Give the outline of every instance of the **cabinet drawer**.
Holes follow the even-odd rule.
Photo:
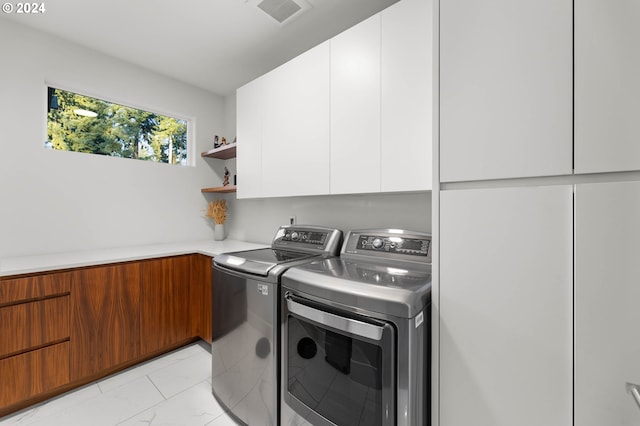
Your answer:
[[[69,320],[70,308],[69,295],[50,299],[8,306],[0,308],[0,347],[0,358],[15,353],[31,349],[69,337],[70,324]]]
[[[0,393],[0,407],[4,407],[24,400],[69,383],[69,341],[0,360],[0,375],[2,382],[2,389]]]
[[[28,300],[42,298],[70,292],[70,273],[56,273],[29,277],[4,280],[0,281],[0,306]]]

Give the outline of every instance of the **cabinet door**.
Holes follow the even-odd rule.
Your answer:
[[[440,156],[441,178],[442,182],[572,174],[572,0],[517,1],[509,0],[482,1],[472,0],[447,0],[440,3]]]
[[[331,39],[331,194],[380,192],[380,15],[379,13]]]
[[[640,130],[638,123],[640,112],[640,49],[640,1],[575,0],[575,172],[582,173],[635,170],[640,170]]]
[[[139,279],[140,271],[137,263],[81,269],[73,273],[71,295],[72,323],[71,321],[70,353],[71,379],[75,380],[96,374],[139,357],[140,353],[139,335],[140,313],[139,309],[140,293]]]
[[[191,334],[194,336],[199,336],[210,344],[212,340],[211,334],[212,320],[212,257],[199,254],[195,254],[191,256],[190,277],[191,282],[190,289],[190,302]]]
[[[262,77],[265,91],[263,107],[262,176],[262,194],[266,197],[328,194],[330,181],[330,147],[329,62],[330,56],[329,41],[304,53]]]
[[[236,157],[237,179],[237,198],[245,198],[260,197],[262,193],[262,132],[263,112],[265,104],[262,79],[257,79],[238,89],[236,93],[237,135],[237,153]]]
[[[381,72],[381,192],[397,191],[432,190],[432,106],[433,7],[432,0],[403,0],[385,9],[381,14],[382,23]]]
[[[572,284],[572,186],[441,191],[440,322],[440,389],[439,400],[440,426],[538,426],[543,425],[572,426]]]
[[[576,225],[575,262],[576,277],[575,290],[575,424],[582,426],[600,426],[604,425],[635,426],[640,423],[640,411],[630,395],[625,392],[626,382],[640,384],[640,341],[637,336],[640,322],[640,287],[637,282],[640,275],[640,199],[640,182],[619,182],[577,185],[575,204]]]
[[[140,334],[141,340],[141,351],[143,355],[160,350],[169,348],[192,337],[190,330],[190,299],[189,294],[190,272],[190,256],[180,256],[146,261],[141,263],[140,268],[141,296]]]

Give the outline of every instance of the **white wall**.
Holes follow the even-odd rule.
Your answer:
[[[227,230],[230,238],[266,243],[270,243],[279,225],[288,224],[290,216],[295,215],[297,223],[326,226],[340,229],[344,231],[365,228],[388,228],[403,229],[426,232],[431,232],[431,192],[418,193],[339,195],[236,200],[234,196],[229,199],[228,220]]]
[[[217,185],[221,180],[222,169],[220,160],[203,160],[198,153],[213,147],[213,134],[224,131],[224,100],[220,97],[129,64],[0,18],[0,56],[2,60],[0,71],[0,257],[207,238],[212,237],[212,229],[202,215],[208,201],[200,192],[200,187]],[[186,117],[193,119],[195,167],[182,167],[125,159],[45,149],[47,84],[81,93],[162,113]]]
[[[213,148],[213,134],[225,135],[231,143],[235,134],[235,96],[221,97],[99,53],[0,18],[0,54],[3,64],[0,70],[0,220],[0,257],[213,238],[212,225],[202,216],[208,201],[221,196],[202,195],[199,188],[221,185],[224,165],[228,165],[233,176],[236,162],[201,158],[198,153]],[[148,109],[156,112],[187,117],[193,121],[195,167],[183,167],[94,155],[45,149],[47,84],[108,100]],[[256,200],[236,200],[234,194],[223,195],[229,202],[228,238],[269,243],[278,226],[287,223],[290,216],[295,214],[297,222],[336,227],[344,230],[369,227],[392,227],[431,232],[431,193],[409,193],[280,198]]]

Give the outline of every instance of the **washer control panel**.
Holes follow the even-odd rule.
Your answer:
[[[342,240],[342,233],[340,230],[308,225],[284,225],[279,228],[272,242],[272,248],[275,249],[325,253],[333,255],[337,255],[339,251]]]
[[[281,241],[285,241],[300,242],[308,244],[320,245],[324,245],[325,242],[328,236],[328,232],[312,231],[300,230],[294,229],[292,230],[286,230],[284,234],[281,239]]]
[[[430,263],[432,246],[430,234],[400,230],[390,230],[371,230],[351,231],[347,234],[345,242],[342,250],[342,254],[361,256]]]

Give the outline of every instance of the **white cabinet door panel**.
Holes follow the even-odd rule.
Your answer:
[[[575,173],[640,170],[640,1],[585,0],[575,0]]]
[[[442,182],[572,174],[572,0],[515,1],[509,0],[480,1],[474,0],[448,0],[440,2],[440,156],[441,178]]]
[[[620,182],[577,185],[575,202],[576,220],[575,266],[576,270],[575,299],[575,424],[582,426],[637,426],[640,422],[640,411],[631,397],[625,390],[626,381],[640,385],[640,182]]]
[[[304,53],[264,76],[265,94],[263,129],[262,160],[262,193],[266,197],[328,194],[330,190],[330,122],[329,98],[330,92],[329,43],[326,42]]]
[[[440,236],[440,393],[439,398],[440,426],[538,426],[543,425],[572,426],[572,368],[572,187],[568,185],[563,186],[441,191]]]
[[[382,11],[381,86],[381,192],[397,191],[432,190],[432,97],[433,13],[433,4],[431,0],[403,0]]]
[[[332,38],[331,41],[331,194],[380,192],[380,13]]]
[[[257,79],[238,89],[236,93],[237,99],[236,111],[237,115],[237,157],[236,161],[237,173],[237,198],[245,198],[260,197],[262,193],[262,128],[264,93],[264,86],[261,79]]]

